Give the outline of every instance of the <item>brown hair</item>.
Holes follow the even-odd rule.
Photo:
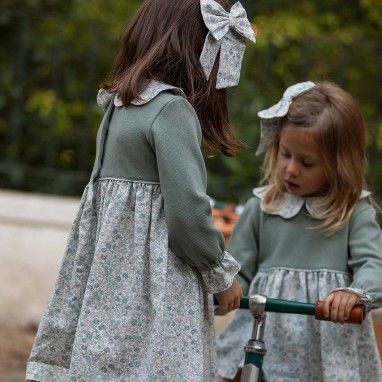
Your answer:
[[[327,81],[317,83],[313,89],[295,99],[292,103],[287,114],[281,121],[279,135],[283,127],[287,123],[297,127],[314,129],[317,137],[317,141],[321,149],[323,165],[327,181],[327,192],[321,204],[325,211],[322,215],[324,222],[317,227],[326,229],[329,234],[335,233],[348,221],[365,185],[364,173],[366,162],[366,127],[359,106],[352,96],[337,85]],[[270,185],[264,200],[265,206],[269,206],[274,201],[280,198],[285,189],[282,181],[277,173],[276,166],[279,142],[278,136],[275,143],[267,153],[263,165],[264,174],[263,181]]]
[[[109,91],[119,93],[124,106],[128,106],[133,99],[139,99],[140,90],[148,80],[155,80],[181,88],[196,111],[202,128],[204,142],[211,149],[218,150],[228,156],[233,156],[237,150],[243,147],[242,143],[236,138],[229,125],[226,89],[215,89],[218,64],[216,60],[210,79],[207,81],[199,60],[208,30],[205,25],[200,10],[200,0],[145,0],[129,23],[122,38],[119,52],[117,56],[108,79],[100,87]],[[228,11],[229,5],[223,0],[215,0]]]

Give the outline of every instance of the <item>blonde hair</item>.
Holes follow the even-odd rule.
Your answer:
[[[278,136],[275,143],[267,152],[263,163],[263,183],[270,185],[263,202],[266,211],[272,211],[271,203],[280,198],[285,191],[285,187],[277,172],[277,159],[280,133],[283,127],[287,123],[297,127],[314,129],[321,152],[325,175],[327,180],[327,193],[323,198],[320,206],[324,211],[319,217],[325,221],[314,228],[323,229],[330,235],[338,231],[348,222],[358,200],[365,185],[364,173],[366,164],[366,127],[359,106],[352,96],[337,85],[327,81],[317,83],[313,89],[295,99],[292,103],[287,114],[281,121]]]

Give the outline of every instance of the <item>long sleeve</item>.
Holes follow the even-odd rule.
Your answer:
[[[195,112],[189,103],[180,96],[165,105],[154,121],[151,130],[151,144],[156,153],[159,177],[164,201],[164,211],[169,237],[169,246],[173,252],[187,263],[201,270],[205,269],[208,275],[201,272],[203,277],[207,284],[215,277],[220,280],[215,286],[208,289],[213,293],[226,289],[232,284],[233,278],[239,269],[238,265],[225,250],[223,234],[214,226],[211,210],[210,200],[206,193],[206,187],[207,181],[205,165],[200,147],[201,139],[201,129]]]
[[[382,241],[381,230],[376,220],[376,212],[365,199],[359,203],[350,221],[349,242],[349,247],[350,255],[348,263],[353,272],[353,280],[349,287],[362,292],[371,298],[371,308],[378,308],[382,306]]]
[[[258,255],[258,233],[257,220],[259,205],[259,200],[255,198],[251,198],[247,203],[239,219],[236,224],[228,245],[228,251],[233,254],[234,257],[242,267],[237,277],[244,294],[248,294],[249,286],[256,273],[257,268],[256,264]]]

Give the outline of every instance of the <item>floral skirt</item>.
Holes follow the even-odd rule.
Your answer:
[[[264,360],[263,367],[267,382],[378,382],[382,381],[381,363],[370,314],[362,325],[348,324],[343,325],[316,320],[311,316],[267,312],[266,316],[265,333],[265,343],[267,350]],[[250,287],[250,294],[262,294],[269,297],[314,303],[318,300],[323,300],[332,289],[349,286],[350,276],[344,273],[329,271],[311,271],[288,269],[259,270]],[[220,336],[217,342],[218,366],[218,374],[232,380],[243,362],[245,346],[252,333],[253,320],[249,311],[238,310]]]
[[[182,381],[203,382],[215,380],[215,346],[212,304],[203,284],[200,273],[175,256],[168,247],[168,238],[163,209],[163,199],[158,184],[110,179],[104,179],[88,185],[82,198],[78,214],[73,224],[55,288],[41,321],[27,367],[26,379],[50,382],[76,381],[81,382],[123,382]]]

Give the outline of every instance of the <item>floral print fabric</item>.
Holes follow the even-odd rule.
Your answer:
[[[206,37],[202,53],[201,52],[200,61],[207,79],[209,79],[211,72],[220,49],[219,66],[216,84],[217,89],[225,88],[237,85],[239,81],[242,61],[245,49],[245,37],[255,43],[256,41],[255,34],[247,17],[246,11],[239,2],[235,3],[231,8],[230,13],[226,12],[222,6],[213,0],[201,0],[201,10],[204,22],[209,31]]]
[[[135,99],[131,101],[131,104],[136,105],[142,105],[150,101],[160,93],[167,90],[171,90],[175,94],[179,95],[185,98],[187,97],[180,88],[157,81],[151,80],[153,81],[149,81],[139,94],[140,99],[138,100]],[[104,89],[99,89],[97,96],[97,103],[99,107],[105,110],[109,104],[115,93],[111,93]],[[113,101],[115,106],[120,107],[124,106],[120,98],[119,94],[116,94]]]
[[[207,291],[211,294],[218,293],[227,289],[231,286],[234,280],[235,276],[240,270],[240,266],[230,253],[225,251],[219,260],[219,264],[211,267],[210,269],[204,269],[200,270],[201,275]]]
[[[102,179],[90,183],[84,191],[79,212],[74,222],[55,289],[41,322],[27,367],[27,379],[48,382],[96,382],[112,382],[185,381],[200,382],[215,381],[216,375],[213,309],[207,290],[219,289],[227,280],[219,265],[202,276],[198,270],[187,265],[172,253],[168,246],[168,239],[163,209],[163,200],[159,184],[113,179]],[[231,257],[226,252],[221,259],[221,264],[231,263]]]
[[[362,325],[342,325],[315,320],[313,316],[274,313],[268,312],[265,327],[265,343],[267,350],[263,366],[267,382],[355,382],[382,381],[381,364],[373,330],[372,322],[369,314]],[[262,294],[269,297],[299,301],[315,302],[324,299],[332,289],[345,287],[350,284],[351,276],[345,273],[324,270],[318,271],[298,270],[281,268],[259,269],[250,287],[250,294]],[[238,310],[217,341],[218,355],[218,375],[233,379],[244,356],[244,347],[251,336],[253,321],[250,311]]]

